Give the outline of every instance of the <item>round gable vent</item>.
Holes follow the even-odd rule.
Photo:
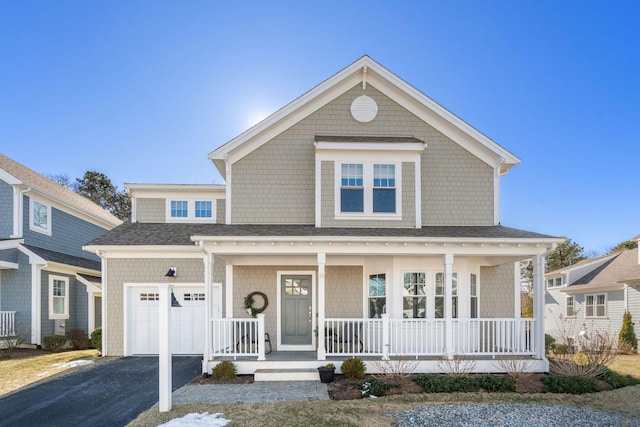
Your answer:
[[[352,102],[350,110],[353,118],[357,121],[363,123],[367,123],[372,121],[376,116],[378,111],[378,107],[375,101],[371,97],[364,95],[358,97]]]

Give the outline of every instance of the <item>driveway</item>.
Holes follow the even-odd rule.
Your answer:
[[[69,426],[76,425],[99,426],[125,426],[138,415],[158,402],[159,396],[158,357],[126,357],[16,392],[0,399],[0,426]],[[201,356],[173,357],[173,390],[179,388],[201,373]]]

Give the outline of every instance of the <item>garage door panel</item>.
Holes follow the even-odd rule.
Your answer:
[[[205,330],[204,326],[206,311],[204,297],[204,287],[198,288],[182,288],[176,287],[173,292],[181,307],[171,307],[171,346],[173,354],[201,354],[204,350],[204,336]],[[129,312],[129,336],[133,338],[130,343],[132,349],[131,354],[157,354],[159,346],[159,296],[157,291],[152,288],[134,288],[130,290],[129,300],[132,304],[132,308]]]

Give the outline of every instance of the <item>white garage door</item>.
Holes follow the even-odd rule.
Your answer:
[[[206,312],[204,286],[199,287],[174,287],[174,294],[181,307],[171,307],[171,345],[173,354],[203,354],[204,348],[204,333]],[[159,294],[157,288],[148,288],[136,287],[129,290],[129,343],[130,353],[135,355],[158,354],[158,328]]]

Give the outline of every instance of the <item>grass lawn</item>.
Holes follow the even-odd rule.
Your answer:
[[[222,413],[223,417],[231,421],[227,426],[273,426],[296,425],[302,427],[323,426],[394,426],[395,422],[387,413],[425,405],[489,403],[514,403],[545,404],[584,407],[603,411],[620,413],[625,416],[640,416],[640,385],[604,392],[580,395],[554,394],[480,393],[428,394],[409,394],[388,396],[376,399],[366,399],[338,401],[286,402],[255,404],[235,403],[174,405],[172,411],[160,414],[157,405],[145,412],[129,424],[130,427],[156,426],[175,418],[179,418],[189,413]],[[629,374],[640,380],[640,355],[619,356],[611,368],[622,375]]]
[[[29,385],[45,380],[49,380],[58,376],[64,375],[95,365],[69,368],[71,367],[52,366],[55,364],[62,364],[73,361],[80,360],[91,360],[97,363],[102,363],[115,359],[98,357],[98,351],[94,349],[88,350],[66,351],[51,353],[40,351],[31,351],[27,357],[20,357],[19,351],[13,358],[0,360],[0,371],[2,374],[0,377],[0,396],[7,394]]]

